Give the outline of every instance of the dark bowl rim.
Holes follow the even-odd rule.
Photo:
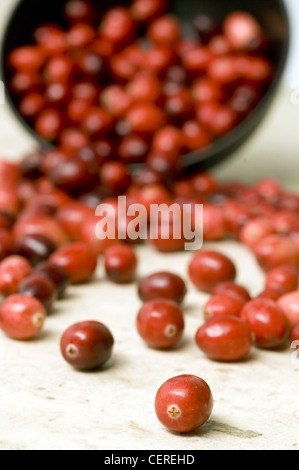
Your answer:
[[[203,149],[184,154],[181,160],[181,166],[183,171],[187,172],[200,165],[205,169],[211,167],[228,157],[226,156],[216,156],[223,154],[230,147],[234,153],[234,147],[238,148],[240,143],[246,136],[250,123],[253,123],[258,116],[263,113],[264,109],[269,107],[275,95],[284,73],[286,64],[289,56],[291,39],[291,25],[289,11],[284,0],[276,0],[278,4],[286,26],[286,35],[279,62],[275,68],[275,73],[270,85],[260,101],[245,119],[238,124],[234,129],[224,136],[219,138],[215,141],[210,146]],[[5,51],[8,34],[20,7],[21,3],[27,0],[19,0],[12,10],[3,33],[0,48],[0,76],[4,82],[5,90],[5,99],[19,124],[27,131],[41,149],[49,150],[53,148],[55,144],[44,139],[37,134],[29,123],[22,117],[17,108],[11,95],[7,90],[6,85],[6,74]],[[140,168],[144,164],[131,164],[131,168]]]

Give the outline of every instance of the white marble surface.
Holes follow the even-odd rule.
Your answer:
[[[254,350],[246,362],[235,364],[217,363],[206,359],[194,343],[194,333],[202,321],[202,305],[207,297],[197,292],[190,284],[186,275],[186,269],[192,253],[161,255],[146,246],[138,249],[140,257],[139,276],[166,268],[185,276],[189,289],[185,304],[186,328],[184,340],[176,350],[164,353],[148,349],[136,333],[135,320],[140,303],[136,294],[136,285],[118,287],[106,281],[101,263],[93,284],[69,289],[66,299],[57,304],[56,311],[47,319],[43,333],[36,340],[28,342],[13,341],[0,334],[0,449],[66,450],[71,449],[93,450],[134,449],[158,450],[281,449],[299,449],[299,401],[298,397],[299,359],[291,349],[283,352]],[[288,188],[298,190],[299,177],[298,128],[299,105],[291,105],[291,90],[283,86],[266,120],[250,142],[228,162],[218,167],[216,173],[223,179],[237,178],[250,182],[262,176],[277,176]],[[215,404],[211,419],[195,433],[182,436],[166,431],[157,420],[153,408],[155,393],[164,380],[181,373],[192,373],[200,376],[208,382],[212,390]],[[59,340],[62,333],[70,324],[86,319],[94,319],[106,323],[115,336],[115,346],[113,358],[102,371],[87,374],[76,372],[62,359],[59,349]],[[0,155],[13,160],[32,147],[33,143],[16,122],[6,106],[0,106]],[[232,257],[238,267],[238,282],[244,283],[254,295],[261,290],[264,276],[249,252],[238,244],[227,242],[213,246]],[[15,0],[0,0],[0,19],[5,23],[5,15]]]

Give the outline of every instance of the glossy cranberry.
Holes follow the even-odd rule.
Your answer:
[[[105,71],[104,68],[104,63],[102,58],[97,54],[91,51],[81,51],[77,56],[76,61],[76,65],[77,73],[84,78],[92,80],[96,80],[100,77],[104,76]]]
[[[73,99],[68,103],[67,112],[67,116],[71,123],[74,124],[80,124],[82,120],[86,114],[90,106],[89,102],[87,100],[79,99]]]
[[[43,110],[45,102],[44,97],[41,93],[37,92],[31,92],[24,96],[19,103],[19,104],[18,108],[22,116],[23,116],[27,119],[31,120],[36,118],[41,111]]]
[[[85,321],[76,323],[66,329],[61,338],[60,342],[61,354],[66,361],[75,368],[79,370],[91,370],[100,368],[109,360],[112,354],[114,343],[114,339],[109,329],[102,323],[95,321]]]
[[[224,217],[226,222],[227,230],[231,235],[235,236],[239,236],[240,230],[252,216],[251,209],[244,204],[240,203],[236,200],[230,198],[225,200],[222,206]]]
[[[158,420],[167,428],[172,431],[180,433],[186,433],[194,431],[205,423],[209,418],[213,409],[213,398],[211,390],[209,386],[202,378],[193,375],[185,374],[170,379],[163,383],[156,394],[155,403],[155,410]]]
[[[87,113],[84,117],[82,123],[82,128],[85,133],[89,136],[94,137],[100,137],[104,135],[112,129],[113,123],[113,119],[111,115],[104,109],[100,107],[91,107]]]
[[[9,84],[10,89],[14,94],[22,96],[25,93],[30,93],[38,90],[42,83],[40,78],[37,72],[27,71],[21,71],[15,73],[11,78]]]
[[[241,319],[246,322],[255,336],[255,344],[259,347],[265,349],[273,349],[283,345],[289,332],[289,326],[288,321],[282,309],[275,301],[268,299],[254,299],[247,303],[243,308],[241,312]]]
[[[72,88],[72,95],[74,99],[77,99],[86,101],[90,104],[89,105],[98,103],[97,102],[101,91],[98,85],[92,82],[84,81],[79,81],[74,84]]]
[[[64,8],[64,12],[67,19],[72,22],[81,22],[81,21],[85,22],[94,21],[96,16],[96,12],[92,4],[85,0],[69,0],[66,4]]]
[[[38,116],[35,122],[34,126],[35,130],[40,136],[46,140],[50,141],[54,141],[58,136],[62,128],[63,123],[63,119],[61,114],[58,110],[49,108],[50,109],[44,109]]]
[[[163,298],[168,299],[174,301],[180,305],[183,301],[187,293],[187,289],[186,285],[184,281],[179,275],[169,272],[162,271],[164,272],[158,272],[151,275],[145,277],[139,282],[138,289],[138,294],[141,300],[145,302],[159,298]]]
[[[17,216],[21,208],[21,203],[20,198],[15,188],[11,186],[6,186],[4,183],[4,185],[0,187],[0,212],[12,218],[13,219]]]
[[[227,316],[239,316],[241,311],[243,307],[246,302],[235,296],[230,295],[223,293],[219,294],[213,294],[208,301],[204,304],[203,312],[205,320],[210,320],[208,319],[212,318]]]
[[[193,82],[191,90],[192,98],[196,103],[200,103],[210,101],[219,101],[222,95],[221,88],[219,84],[206,77],[197,79]]]
[[[234,12],[227,16],[224,22],[223,26],[224,32],[234,50],[240,51],[241,50],[245,51],[249,49],[251,44],[261,35],[261,28],[256,20],[253,16],[248,13],[242,12]]]
[[[299,293],[298,291],[294,291],[292,292],[286,293],[279,298],[278,300],[278,304],[283,311],[288,320],[289,323],[292,328],[297,322],[298,324],[299,320]]]
[[[58,26],[54,24],[45,24],[38,27],[34,32],[33,36],[35,40],[42,50],[45,56],[49,57],[55,55],[63,54],[66,50],[67,45],[66,40],[65,32]]]
[[[141,22],[149,22],[153,20],[158,17],[165,12],[167,5],[167,0],[134,0],[131,6],[131,12],[136,21]]]
[[[57,265],[53,264],[47,261],[36,266],[34,272],[40,275],[44,276],[52,281],[55,285],[58,299],[61,299],[64,295],[66,289],[69,285],[70,281],[66,271],[61,267]]]
[[[197,330],[195,337],[196,342],[199,348],[211,359],[219,361],[232,362],[244,359],[250,351],[252,344],[252,336],[251,331],[246,322],[237,317],[227,315],[229,316],[222,316],[209,319]]]
[[[237,67],[235,65],[234,56],[219,56],[214,58],[209,65],[208,71],[208,75],[211,80],[214,81],[222,86],[232,85],[239,79],[239,75]]]
[[[118,157],[122,162],[126,164],[137,163],[141,163],[145,161],[147,154],[149,150],[149,146],[146,140],[141,137],[137,135],[133,134],[126,136],[121,140],[117,149]]]
[[[298,289],[299,284],[298,275],[298,271],[295,267],[287,265],[282,265],[269,271],[266,276],[265,287],[270,289],[273,288],[279,288],[283,289],[288,292],[295,291]]]
[[[299,219],[298,214],[294,213],[293,211],[283,210],[279,210],[273,214],[272,223],[273,221],[274,228],[277,233],[288,234],[292,231],[297,229],[299,225]]]
[[[138,261],[135,251],[130,245],[126,245],[122,243],[116,243],[106,249],[104,255],[105,263],[105,270],[108,277],[111,281],[120,284],[124,284],[133,282],[135,280]]]
[[[206,14],[197,14],[192,23],[194,28],[198,35],[201,42],[205,44],[209,42],[213,37],[221,32],[221,26],[217,20],[211,16]]]
[[[100,27],[100,33],[103,38],[113,43],[118,44],[126,43],[131,40],[135,33],[135,23],[133,18],[128,8],[122,7],[114,7],[107,12],[102,20]]]
[[[143,135],[152,135],[165,124],[166,118],[164,112],[158,107],[151,103],[140,103],[131,107],[129,111],[126,116],[126,120],[131,131]]]
[[[185,54],[183,58],[183,64],[185,68],[190,73],[196,76],[206,73],[206,71],[210,63],[213,58],[213,54],[208,47],[200,45],[189,49]]]
[[[73,242],[56,250],[49,259],[50,262],[63,268],[67,273],[72,284],[82,284],[90,281],[94,275],[97,267],[97,257],[91,248],[86,243],[80,242]]]
[[[73,201],[67,204],[66,204],[59,208],[56,214],[56,218],[59,223],[64,230],[68,235],[71,240],[75,241],[79,241],[81,238],[82,228],[87,218],[94,216],[94,211],[89,207],[82,203],[78,201]]]
[[[108,162],[103,165],[100,170],[100,180],[102,185],[109,191],[114,195],[123,194],[129,188],[131,181],[131,177],[128,169],[124,163],[120,162],[114,161],[112,162]]]
[[[50,279],[42,275],[36,273],[32,273],[32,274],[21,281],[18,288],[18,293],[34,297],[40,301],[48,312],[50,311],[57,297],[55,285]]]
[[[94,176],[89,169],[87,164],[78,158],[72,158],[63,162],[58,166],[52,169],[49,176],[55,185],[59,188],[72,193],[75,192],[85,190],[83,189],[88,188],[94,183]]]
[[[23,279],[31,274],[33,269],[31,265],[28,260],[21,256],[17,255],[11,255],[4,259],[0,264],[0,291],[2,295],[6,297],[16,293],[19,285]]]
[[[258,261],[262,268],[266,271],[282,265],[289,265],[297,268],[298,262],[298,255],[295,243],[291,239],[285,235],[277,234],[273,234],[265,237],[258,241],[253,248],[253,251]]]
[[[169,15],[162,16],[151,23],[148,29],[147,34],[151,41],[155,44],[162,46],[174,46],[177,41],[181,38],[181,24],[175,16],[168,14]]]
[[[14,339],[21,340],[26,340],[34,337],[42,330],[47,315],[46,311],[41,302],[34,298],[23,294],[14,294],[4,300],[0,307],[0,327],[5,334]]]
[[[206,250],[201,250],[193,256],[189,266],[189,276],[193,284],[200,290],[207,292],[212,292],[216,285],[225,281],[234,281],[236,274],[236,268],[233,262],[225,255],[216,251]]]
[[[226,226],[224,216],[221,208],[215,205],[208,203],[204,203],[203,208],[203,239],[206,241],[212,241],[223,240],[226,235]]]
[[[14,236],[16,241],[23,237],[27,235],[37,235],[35,234],[43,235],[50,239],[58,246],[65,244],[68,240],[67,234],[65,232],[58,222],[50,216],[44,215],[33,215],[23,219],[19,219],[14,226],[13,230]]]
[[[261,240],[265,237],[274,233],[274,226],[271,220],[264,217],[254,217],[247,221],[240,230],[239,235],[241,242],[250,248],[254,248],[257,242]]]
[[[192,97],[189,89],[182,87],[177,91],[168,95],[165,101],[165,110],[168,116],[174,121],[181,120],[189,119],[193,118],[194,114],[194,109]]]
[[[202,104],[199,108],[197,113],[197,117],[200,123],[204,126],[206,126],[209,131],[216,136],[220,137],[226,134],[233,129],[237,122],[237,114],[233,109],[226,105],[221,105],[215,102],[207,102]]]
[[[148,346],[155,349],[168,349],[176,345],[182,337],[184,329],[184,318],[182,310],[178,307],[177,303],[168,299],[161,299],[156,299],[145,302],[139,311],[137,316],[136,323],[138,333]]]
[[[162,46],[154,46],[145,51],[144,58],[144,68],[149,71],[158,75],[159,77],[164,78],[169,68],[176,64],[176,56],[173,50],[169,48]]]
[[[148,101],[152,103],[159,102],[161,98],[163,90],[160,82],[155,75],[148,73],[141,72],[134,77],[126,86],[126,91],[128,95],[133,103],[145,101]]]
[[[183,146],[183,136],[181,131],[177,128],[173,126],[164,126],[154,134],[152,144],[153,151],[159,154],[171,157],[174,156],[179,156],[182,150]]]
[[[77,50],[79,48],[88,46],[96,36],[96,31],[94,27],[88,23],[83,22],[79,22],[72,25],[66,35],[66,37],[68,48]]]
[[[260,180],[253,186],[257,193],[269,202],[274,203],[278,202],[280,197],[283,192],[282,186],[280,182],[275,179],[269,178],[265,178]]]
[[[19,71],[27,71],[31,72],[35,70],[39,70],[42,66],[44,62],[44,56],[40,48],[36,46],[32,45],[33,46],[21,46],[13,50],[9,58],[9,62],[11,66],[15,69]]]
[[[293,343],[295,341],[299,341],[299,323],[298,321],[293,327],[290,334],[290,342]],[[296,343],[296,347],[298,344],[299,343]]]
[[[69,82],[73,75],[74,69],[74,64],[70,58],[63,54],[59,55],[56,55],[49,59],[45,67],[43,72],[44,78],[47,83],[60,83],[64,84]]]
[[[147,167],[153,171],[159,174],[166,180],[170,177],[170,178],[174,178],[180,171],[180,163],[179,154],[173,147],[173,153],[166,154],[160,153],[154,151],[148,154],[146,161]]]
[[[275,287],[277,288],[266,288],[256,296],[257,299],[264,298],[276,301],[286,293],[285,289]]]
[[[235,297],[240,300],[244,302],[251,300],[251,296],[246,288],[243,286],[231,281],[227,281],[217,284],[212,293],[215,295],[218,294],[223,294]]]
[[[17,240],[15,246],[15,250],[17,254],[25,258],[29,261],[31,265],[35,265],[41,262],[46,261],[49,257],[57,248],[57,247],[53,241],[44,235],[40,234],[27,235]]]
[[[119,118],[124,116],[128,111],[132,103],[132,99],[128,92],[127,92],[123,86],[116,84],[111,84],[104,88],[105,89],[101,92],[100,99],[102,106],[113,116]]]

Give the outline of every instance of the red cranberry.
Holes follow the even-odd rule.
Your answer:
[[[107,248],[104,254],[105,258],[105,268],[108,278],[112,281],[116,283],[123,284],[133,282],[135,278],[138,261],[137,257],[134,250],[131,246],[120,243],[117,243]]]
[[[151,135],[159,129],[164,125],[166,120],[164,112],[155,105],[151,103],[137,103],[136,105],[132,106],[126,116],[126,120],[128,124],[131,131],[143,135]]]
[[[49,59],[45,67],[43,72],[46,83],[59,83],[64,84],[69,83],[73,75],[74,69],[74,64],[71,59],[64,54],[60,54],[54,56]]]
[[[255,344],[259,347],[265,349],[273,349],[283,345],[289,332],[289,325],[286,317],[283,311],[275,301],[263,298],[265,299],[254,299],[247,303],[243,308],[241,312],[241,319],[248,324],[255,337]]]
[[[27,259],[32,264],[30,265],[35,265],[39,263],[47,260],[50,256],[57,248],[57,247],[53,241],[47,237],[41,234],[34,234],[30,235],[26,235],[16,241],[15,248],[16,253],[21,256]]]
[[[115,84],[111,84],[104,88],[105,89],[101,92],[100,99],[102,105],[113,117],[119,118],[123,117],[127,113],[129,109],[132,104],[132,98],[128,92],[123,86]]]
[[[216,285],[225,281],[234,281],[236,274],[236,268],[233,262],[225,255],[214,251],[202,250],[194,255],[189,265],[189,275],[192,282],[197,288],[205,292],[212,292]]]
[[[294,291],[292,292],[286,293],[279,298],[278,300],[278,304],[283,311],[288,320],[289,323],[292,328],[297,322],[298,324],[299,320],[299,293],[298,291]]]
[[[212,412],[213,406],[213,397],[209,385],[201,378],[193,375],[185,374],[170,379],[163,383],[156,394],[155,403],[155,409],[158,420],[167,428],[172,431],[182,433],[192,432],[204,424],[209,418]]]
[[[93,26],[89,24],[84,22],[79,22],[81,23],[76,23],[72,25],[66,35],[67,44],[70,49],[74,49],[83,48],[89,45],[96,36],[96,31]]]
[[[279,288],[265,288],[261,293],[256,296],[257,299],[262,298],[264,298],[276,301],[286,293],[285,289]]]
[[[223,294],[235,297],[240,300],[246,302],[252,299],[247,289],[243,286],[231,281],[227,281],[217,284],[213,291],[213,294]]]
[[[274,179],[270,178],[265,178],[260,180],[254,185],[254,189],[256,190],[258,194],[271,203],[277,203],[282,193],[283,192],[282,187],[280,182]]]
[[[197,330],[195,339],[198,346],[210,359],[221,361],[238,361],[244,359],[250,351],[252,344],[252,336],[251,331],[246,322],[235,316],[222,316],[209,319]]]
[[[156,74],[163,79],[166,74],[169,68],[173,66],[176,62],[176,57],[173,50],[169,48],[162,46],[154,46],[145,51],[144,64],[144,68],[149,71]]]
[[[91,107],[85,115],[82,121],[82,130],[89,136],[94,138],[103,136],[112,129],[113,123],[113,119],[111,115],[104,109],[100,107]]]
[[[298,270],[292,266],[286,265],[282,265],[269,271],[266,276],[265,287],[270,289],[273,288],[280,288],[285,290],[289,292],[297,290],[299,285],[298,274]]]
[[[205,241],[215,241],[224,239],[226,234],[226,225],[222,209],[215,205],[208,203],[204,203],[203,208],[203,237]]]
[[[3,228],[1,229],[0,230],[0,261],[4,260],[7,257],[13,254],[14,250],[14,239],[12,233],[8,230],[4,228]]]
[[[52,264],[55,264],[63,268],[67,273],[72,284],[81,284],[90,281],[95,273],[97,266],[97,257],[89,246],[82,242],[74,242],[60,248],[52,254],[49,260]]]
[[[17,255],[12,255],[0,262],[0,291],[2,295],[6,297],[16,293],[19,285],[22,280],[31,274],[33,269],[29,261],[21,256]]]
[[[69,0],[66,4],[64,8],[65,15],[68,20],[72,22],[81,22],[81,21],[85,22],[93,21],[96,15],[96,11],[91,3],[85,0]]]
[[[17,216],[19,212],[21,207],[21,203],[20,198],[15,188],[8,186],[4,185],[0,187],[0,212],[14,219]]]
[[[167,0],[134,0],[131,6],[131,12],[136,21],[141,22],[149,22],[153,20],[158,17],[165,12],[167,4]]]
[[[200,105],[197,113],[197,117],[200,123],[204,126],[213,134],[218,137],[220,137],[226,134],[233,129],[237,122],[237,115],[235,111],[227,105],[223,105],[215,102],[207,102]]]
[[[62,162],[57,166],[51,170],[49,176],[55,185],[61,189],[67,191],[71,193],[78,192],[90,187],[94,181],[94,176],[89,169],[87,164],[78,158],[71,158]]]
[[[192,152],[209,146],[211,142],[211,138],[209,134],[200,124],[193,120],[189,120],[184,123],[182,127],[182,131],[184,140],[184,144],[188,151]]]
[[[103,38],[116,44],[126,43],[134,37],[135,31],[135,23],[133,18],[130,12],[127,8],[123,7],[114,7],[107,12],[102,20],[100,27],[100,33]]]
[[[58,110],[49,108],[42,111],[38,116],[35,122],[34,128],[37,133],[43,138],[49,141],[53,141],[56,140],[62,128],[63,123],[63,119],[60,112]]]
[[[27,217],[23,219],[19,219],[14,226],[13,230],[16,241],[23,237],[27,235],[43,235],[50,239],[54,243],[58,246],[60,246],[68,242],[68,236],[58,222],[52,217],[44,215],[34,215]]]
[[[245,301],[233,296],[226,294],[213,294],[211,298],[205,303],[203,312],[205,320],[210,320],[208,319],[212,318],[227,316],[239,316],[240,313],[245,303]]]
[[[250,45],[261,35],[261,29],[258,23],[254,17],[248,13],[242,12],[234,12],[227,16],[224,22],[223,28],[225,34],[234,50],[246,50],[250,49]]]
[[[171,157],[174,156],[179,156],[183,146],[183,139],[182,132],[177,128],[173,126],[165,126],[156,132],[153,138],[152,145],[153,151],[163,155]]]
[[[262,217],[256,217],[247,221],[240,230],[239,235],[241,242],[250,248],[254,248],[257,242],[258,242],[265,237],[274,233],[274,227],[272,222],[266,218]]]
[[[0,307],[0,328],[10,337],[19,340],[26,340],[34,337],[42,330],[47,315],[46,311],[41,302],[33,297],[22,294],[14,294],[4,300]]]
[[[74,201],[64,205],[57,210],[56,217],[57,220],[61,226],[68,235],[71,240],[76,241],[80,241],[84,223],[88,218],[94,216],[94,211],[89,207],[82,203],[78,201]]]
[[[38,70],[41,68],[44,62],[44,56],[42,50],[37,46],[21,46],[13,50],[9,58],[10,65],[15,69],[19,71],[28,71],[30,72]]]
[[[181,304],[186,296],[187,290],[186,285],[182,278],[174,273],[168,272],[158,272],[151,275],[144,277],[140,282],[138,288],[138,294],[141,300],[145,302],[146,301],[153,300],[159,298],[163,298],[171,300]]]
[[[43,109],[45,104],[44,97],[41,93],[37,92],[31,92],[24,96],[19,103],[19,108],[18,108],[22,116],[29,120],[35,119],[38,115]]]
[[[61,352],[64,359],[75,368],[79,370],[90,370],[97,369],[103,366],[111,357],[114,343],[114,339],[109,329],[102,323],[95,321],[84,321],[72,325],[64,332],[61,338],[60,343]]]
[[[121,140],[117,151],[119,159],[126,164],[137,163],[141,163],[145,161],[149,148],[148,144],[146,140],[137,135],[132,134],[127,136],[126,136]]]
[[[148,73],[141,72],[134,77],[126,86],[126,91],[128,95],[132,102],[148,101],[152,103],[158,102],[161,98],[162,94],[162,87],[160,82],[155,75]]]
[[[55,285],[58,299],[62,298],[65,292],[65,291],[69,284],[69,278],[66,271],[62,267],[58,266],[47,261],[42,263],[41,263],[36,267],[34,272],[40,275],[44,276],[52,281]]]
[[[180,39],[181,35],[181,25],[176,17],[168,14],[157,19],[150,24],[147,34],[151,41],[155,44],[162,46],[173,46]]]
[[[33,273],[21,281],[18,288],[18,293],[34,297],[40,301],[48,312],[50,311],[57,297],[57,294],[55,285],[49,278],[37,273]]]
[[[289,265],[297,267],[298,263],[298,255],[295,243],[289,238],[286,235],[274,234],[265,237],[258,241],[253,248],[253,251],[258,261],[262,268],[266,271],[282,265]]]
[[[187,71],[195,76],[206,73],[207,68],[213,58],[213,54],[209,48],[205,46],[199,45],[194,47],[193,47],[184,54],[183,59],[183,65]]]
[[[138,313],[136,322],[138,333],[148,346],[155,349],[167,349],[176,345],[181,339],[184,329],[184,318],[182,310],[178,306],[176,302],[168,299],[156,299],[145,302]]]
[[[35,40],[42,50],[46,57],[63,54],[66,50],[67,45],[66,42],[66,36],[63,30],[59,26],[52,24],[46,24],[38,27],[34,32],[33,36]]]
[[[131,177],[126,165],[121,162],[113,161],[102,164],[104,165],[102,167],[100,170],[100,179],[101,183],[111,194],[116,195],[122,194],[126,192],[130,185],[131,181]]]
[[[197,14],[192,23],[194,28],[198,35],[201,42],[205,44],[209,42],[215,35],[219,34],[221,30],[221,26],[217,20],[211,16],[206,14]]]

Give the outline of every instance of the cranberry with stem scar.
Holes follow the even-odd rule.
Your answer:
[[[257,347],[264,349],[273,349],[283,345],[289,332],[289,324],[287,318],[278,303],[269,299],[262,298],[258,299],[253,299],[244,306],[241,312],[241,319],[246,322],[253,333],[255,338],[255,343]]]
[[[230,295],[222,293],[223,294],[213,294],[210,298],[205,304],[203,310],[205,320],[210,320],[208,319],[212,318],[227,316],[239,316],[242,309],[246,302],[246,301],[239,299],[241,298],[234,297]]]
[[[135,251],[132,247],[123,243],[116,243],[106,249],[104,254],[105,262],[105,270],[108,277],[111,281],[120,284],[132,283],[135,279],[138,261]]]
[[[155,410],[158,420],[167,428],[172,431],[180,433],[186,433],[194,431],[205,423],[209,418],[213,409],[213,398],[211,390],[209,386],[202,378],[188,374],[173,377],[162,384],[157,393],[155,399]]]
[[[33,297],[22,294],[14,294],[7,298],[0,306],[0,326],[3,332],[13,339],[22,340],[30,339],[36,336],[42,329],[47,315],[46,311],[41,302]]]
[[[137,330],[140,336],[149,347],[156,349],[168,349],[176,345],[182,337],[185,325],[183,313],[177,303],[168,299],[160,298],[148,301],[143,304],[138,313],[136,321]]]
[[[221,253],[209,250],[202,250],[194,255],[189,265],[188,271],[191,282],[200,290],[207,292],[212,292],[216,285],[225,281],[234,281],[236,274],[236,268],[233,262],[228,257]]]
[[[252,345],[252,334],[250,329],[246,322],[237,317],[227,315],[227,316],[216,317],[208,320],[197,330],[195,338],[199,348],[211,359],[219,361],[232,362],[244,359],[248,354]]]
[[[138,295],[143,302],[159,298],[165,298],[176,302],[181,305],[185,297],[187,292],[187,288],[185,282],[179,275],[169,272],[162,271],[164,272],[158,272],[145,277],[139,282],[138,289]]]
[[[111,357],[114,343],[114,339],[109,329],[102,323],[95,321],[84,321],[75,324],[66,329],[61,338],[60,343],[61,354],[66,361],[75,368],[79,370],[86,371],[97,369],[103,366]]]

